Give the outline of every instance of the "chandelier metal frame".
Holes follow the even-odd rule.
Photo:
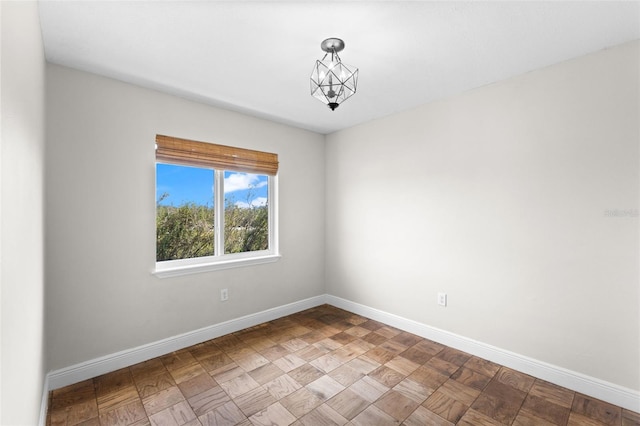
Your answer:
[[[357,87],[358,74],[359,70],[352,66],[344,64],[337,53],[344,49],[345,45],[344,41],[338,38],[327,38],[321,44],[321,49],[326,52],[324,56],[321,60],[317,60],[310,78],[311,86],[311,95],[322,102],[328,105],[331,110],[335,110],[344,101],[356,93]]]

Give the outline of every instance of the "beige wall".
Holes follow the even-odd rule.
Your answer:
[[[1,40],[0,93],[0,274],[0,317],[1,331],[0,370],[1,384],[0,425],[33,425],[38,423],[41,406],[45,370],[44,359],[43,303],[44,296],[43,217],[44,129],[44,80],[45,66],[37,6],[36,2],[0,2],[0,36]]]
[[[46,210],[47,335],[50,369],[55,370],[232,319],[324,293],[324,137],[317,134],[211,107],[60,66],[47,65],[47,131]],[[278,153],[280,162],[279,179],[280,244],[282,259],[275,263],[162,279],[151,274],[155,261],[155,137],[156,133]],[[230,301],[219,303],[220,288],[229,288]]]
[[[635,390],[640,390],[639,249],[638,245],[639,145],[639,43],[634,42],[530,73],[327,136],[326,144],[326,292],[340,297]],[[445,308],[436,305],[437,292],[447,292],[450,304]],[[618,209],[627,216],[609,216]]]

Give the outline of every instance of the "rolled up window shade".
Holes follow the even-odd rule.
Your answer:
[[[192,166],[209,167],[216,169],[267,175],[276,175],[278,171],[278,154],[227,146],[160,135],[156,135],[156,161]]]

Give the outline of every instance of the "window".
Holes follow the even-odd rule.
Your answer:
[[[278,160],[275,154],[157,135],[156,140],[156,273],[160,277],[275,261],[279,257],[277,247],[276,194]]]

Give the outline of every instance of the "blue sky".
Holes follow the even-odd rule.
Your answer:
[[[214,171],[210,169],[156,163],[156,201],[164,193],[170,194],[162,201],[162,205],[180,206],[188,202],[193,202],[197,204],[213,206],[213,189]],[[251,205],[265,205],[267,198],[267,176],[226,171],[225,176],[225,198],[232,198],[235,204],[242,207],[247,207]]]

